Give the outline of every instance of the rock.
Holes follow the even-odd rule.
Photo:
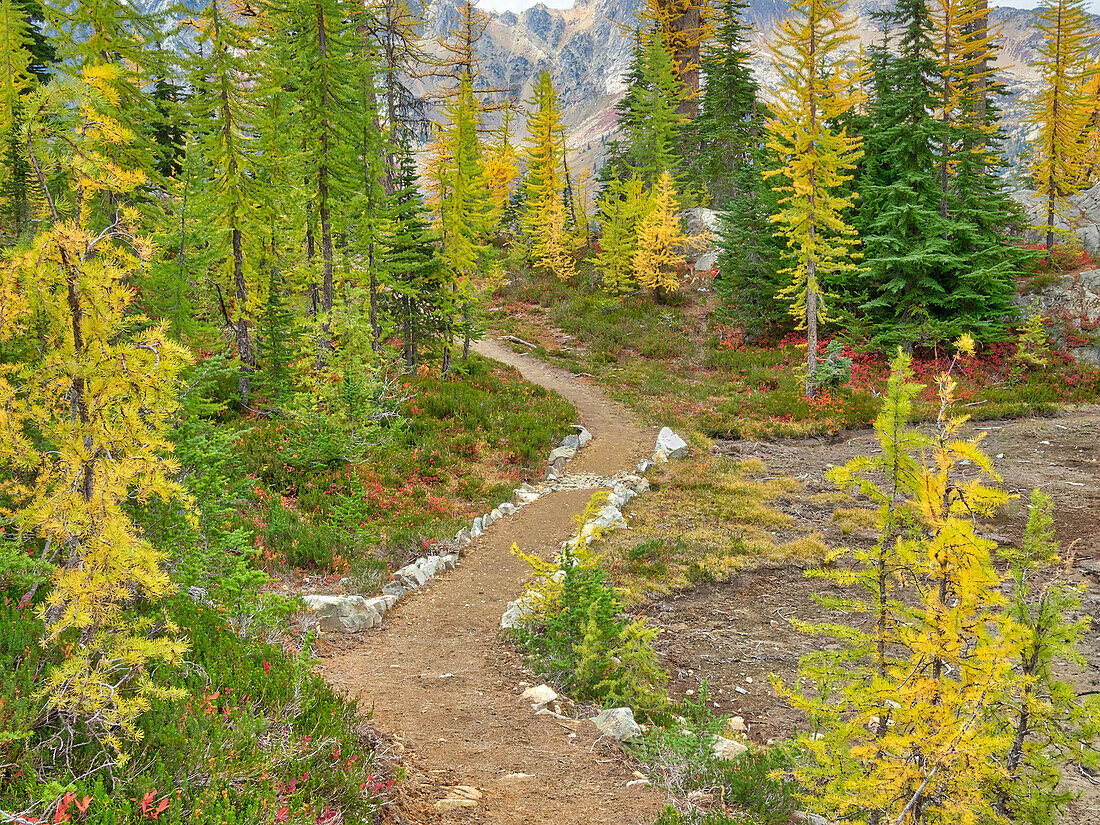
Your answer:
[[[603,508],[594,523],[599,528],[622,527],[628,526],[620,510],[616,507],[609,504]]]
[[[623,707],[602,711],[591,720],[602,734],[612,737],[621,742],[632,742],[639,741],[642,737],[642,732],[634,718],[631,708],[627,707]]]
[[[735,716],[730,719],[728,728],[731,732],[738,733],[748,733],[748,728],[744,721],[743,717],[739,716]]]
[[[582,447],[590,441],[591,441],[593,437],[589,431],[583,426],[578,424],[570,425],[576,429],[579,442],[579,446]]]
[[[1093,575],[1100,576],[1100,560],[1083,559],[1085,560],[1078,560],[1077,565],[1079,567],[1084,571]]]
[[[553,461],[550,466],[558,476],[562,475],[564,472],[567,459],[558,457],[560,458]]]
[[[709,272],[717,269],[718,266],[719,250],[715,249],[701,255],[696,261],[693,268],[697,272]]]
[[[547,462],[553,466],[558,460],[569,460],[575,456],[577,449],[572,447],[560,446],[550,452]]]
[[[516,507],[509,502],[505,502],[500,505],[497,509],[502,515],[513,515],[516,511]]]
[[[414,589],[424,584],[429,577],[422,569],[415,564],[410,564],[398,570],[393,574],[394,580],[401,583],[408,589]]]
[[[797,811],[790,814],[787,821],[788,825],[830,825],[829,821],[824,817],[820,815],[803,811]]]
[[[1100,251],[1100,183],[1091,188],[1070,196],[1063,201],[1055,217],[1055,228],[1063,230],[1068,230],[1076,234],[1086,252],[1093,253]],[[1011,198],[1023,206],[1028,216],[1028,224],[1033,227],[1042,227],[1042,229],[1030,228],[1023,233],[1024,240],[1033,243],[1042,241],[1045,234],[1046,212],[1046,200],[1033,190],[1021,190],[1011,194]]]
[[[367,599],[366,603],[369,608],[372,609],[381,616],[398,600],[394,597],[385,595],[384,596],[374,597]]]
[[[658,436],[655,449],[657,453],[664,453],[667,459],[673,459],[686,458],[689,453],[689,448],[686,442],[669,428],[664,426],[661,430]]]
[[[747,752],[749,748],[737,741],[720,736],[714,736],[712,744],[712,752],[716,758],[727,760],[732,760]]]
[[[654,464],[658,465],[662,464],[667,463],[668,459],[668,454],[661,450],[656,450],[652,456],[652,460]]]
[[[532,490],[523,490],[521,489],[516,491],[515,496],[518,499],[523,503],[531,503],[537,500],[540,496],[539,492]]]
[[[479,516],[473,520],[471,528],[471,535],[475,538],[484,530],[483,517]]]
[[[558,694],[546,684],[540,685],[528,688],[521,693],[521,699],[532,702],[532,706],[537,710],[543,708],[557,700]]]
[[[187,588],[187,596],[197,603],[205,603],[207,599],[207,592],[206,588],[196,586],[192,586]]]
[[[503,514],[499,507],[493,509],[491,513],[492,518],[493,522],[498,521],[502,516]]]
[[[561,442],[560,446],[572,449],[577,451],[581,446],[580,439],[578,434],[568,434]]]
[[[441,557],[437,556],[432,556],[417,561],[416,565],[423,573],[426,579],[434,577],[440,568],[441,561]]]
[[[1013,300],[1026,318],[1038,313],[1046,316],[1067,316],[1080,321],[1082,326],[1092,330],[1100,321],[1100,270],[1089,270],[1073,275],[1064,275],[1035,293],[1015,296]],[[1100,365],[1100,348],[1094,343],[1089,345],[1070,348],[1070,352],[1077,360]],[[1066,346],[1067,342],[1060,335],[1056,342],[1060,346]]]
[[[399,582],[389,582],[381,588],[383,594],[392,596],[397,599],[405,595],[410,590]]]
[[[452,810],[462,808],[477,807],[482,796],[482,792],[478,789],[471,786],[459,785],[453,788],[445,798],[434,803],[434,807],[439,810]]]
[[[385,594],[374,598],[385,601],[385,609],[388,610],[392,608],[396,604],[399,599],[399,596],[391,594]]]
[[[464,527],[457,532],[456,534],[454,542],[459,549],[466,547],[472,540],[471,534],[469,528]]]
[[[643,474],[647,472],[651,469],[657,465],[652,461],[647,459],[642,459],[637,466],[637,473]]]
[[[378,611],[372,608],[363,596],[344,596],[306,595],[301,598],[309,614],[306,618],[306,623],[312,626],[319,626],[321,630],[331,632],[356,633],[379,626],[382,620]]]
[[[482,520],[483,530],[487,530],[495,521],[497,517],[491,512],[482,516]]]
[[[441,558],[440,570],[450,571],[456,568],[460,557],[456,554],[449,554],[442,557]]]
[[[701,256],[715,249],[715,240],[719,224],[719,213],[713,210],[702,208],[687,209],[680,213],[680,218],[685,230],[687,238],[680,249],[688,260],[696,260]]]
[[[518,601],[509,603],[507,610],[502,614],[500,627],[505,630],[509,629],[513,629],[522,625],[523,611]]]

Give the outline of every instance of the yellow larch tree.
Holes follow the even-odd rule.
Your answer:
[[[486,167],[493,198],[498,214],[503,216],[510,205],[513,189],[520,175],[518,152],[513,142],[514,133],[513,124],[515,117],[514,106],[510,104],[501,108],[501,124],[493,133],[493,140],[488,149]]]
[[[771,47],[772,63],[780,78],[772,106],[775,116],[767,122],[767,144],[781,162],[779,167],[767,173],[780,195],[780,211],[772,218],[787,239],[790,284],[781,294],[791,301],[791,313],[807,332],[806,395],[813,398],[817,358],[818,324],[825,314],[823,279],[856,270],[852,249],[857,234],[845,220],[844,213],[855,196],[844,189],[861,154],[859,137],[829,125],[852,108],[859,98],[859,77],[855,67],[853,21],[844,15],[842,0],[795,0]]]
[[[179,468],[172,460],[167,420],[177,402],[179,373],[190,357],[169,338],[165,323],[153,324],[134,311],[135,292],[127,281],[153,252],[139,228],[139,212],[125,202],[144,181],[144,175],[109,159],[133,137],[123,124],[103,114],[97,104],[117,105],[117,67],[107,64],[85,70],[82,85],[54,83],[27,98],[27,152],[53,220],[26,249],[13,252],[4,263],[2,294],[21,296],[1,307],[0,333],[6,338],[34,327],[41,358],[0,368],[0,463],[19,480],[9,516],[24,542],[59,560],[52,587],[40,612],[47,626],[45,642],[65,648],[67,656],[45,676],[40,691],[48,712],[63,720],[63,736],[71,739],[85,731],[124,759],[125,739],[140,736],[134,722],[155,696],[167,694],[152,679],[150,669],[156,661],[177,662],[186,647],[170,621],[147,608],[173,589],[161,564],[163,555],[137,530],[126,509],[130,502],[187,497],[175,480]],[[73,201],[70,216],[60,215],[51,188],[66,180]],[[109,192],[120,205],[106,221],[98,206]]]
[[[990,29],[988,21],[988,3],[984,0],[934,0],[929,5],[932,28],[933,49],[941,69],[937,119],[941,125],[940,167],[941,213],[946,216],[950,187],[960,154],[967,151],[980,151],[980,146],[964,146],[960,140],[967,135],[989,135],[996,131],[996,125],[985,119],[985,91],[996,61],[995,46],[997,32]],[[958,129],[963,124],[971,126],[972,130]]]
[[[678,269],[684,266],[683,245],[688,239],[682,232],[675,184],[669,172],[664,172],[649,196],[650,202],[637,227],[637,247],[633,259],[634,277],[642,288],[652,290],[655,296],[669,295],[679,290]]]
[[[528,104],[527,133],[523,155],[525,170],[523,185],[526,207],[520,222],[529,242],[530,256],[536,263],[564,280],[572,276],[572,249],[565,255],[565,246],[572,247],[568,237],[564,197],[566,144],[560,106],[549,73],[543,72],[538,79]],[[564,263],[567,256],[570,262],[567,267]]]
[[[1038,23],[1043,39],[1035,65],[1042,79],[1041,88],[1032,100],[1028,123],[1034,128],[1031,143],[1031,172],[1037,191],[1045,202],[1046,249],[1052,249],[1055,239],[1055,221],[1062,202],[1080,186],[1086,161],[1080,137],[1084,131],[1089,113],[1085,86],[1091,71],[1087,53],[1091,28],[1082,0],[1045,0],[1037,11]]]
[[[699,67],[702,47],[712,36],[715,24],[710,0],[647,0],[637,11],[640,28],[639,33],[657,31],[673,58],[675,74],[681,85],[681,92],[677,113],[691,117],[698,113],[698,99],[701,88]]]

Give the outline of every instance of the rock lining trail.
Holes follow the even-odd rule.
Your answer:
[[[504,518],[466,548],[459,566],[397,604],[387,615],[385,624],[323,660],[324,678],[359,702],[384,741],[378,746],[400,760],[406,776],[395,788],[395,804],[386,806],[384,822],[447,823],[634,825],[653,822],[665,801],[656,788],[631,783],[635,767],[617,744],[601,738],[591,721],[570,722],[535,713],[519,695],[526,686],[539,682],[499,633],[500,617],[529,577],[529,566],[509,552],[513,544],[548,559],[577,530],[572,518],[585,508],[592,490],[554,491]],[[637,424],[633,414],[606,398],[593,384],[490,341],[477,342],[475,351],[518,369],[526,380],[556,391],[575,405],[578,418],[594,438],[568,465],[569,474],[592,473],[607,477],[632,468],[652,452],[657,430]]]

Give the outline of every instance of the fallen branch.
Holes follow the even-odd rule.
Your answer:
[[[537,345],[531,343],[512,335],[505,335],[503,340],[533,349],[537,349]]]

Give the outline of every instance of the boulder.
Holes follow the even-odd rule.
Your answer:
[[[1095,328],[1100,322],[1100,270],[1090,270],[1073,275],[1067,274],[1035,293],[1015,296],[1014,301],[1026,318],[1038,313],[1047,316],[1065,316],[1088,328]],[[1095,344],[1074,348],[1069,351],[1078,360],[1100,365],[1100,347]],[[1066,342],[1059,340],[1058,344],[1063,347]]]
[[[410,564],[396,571],[393,575],[394,581],[401,583],[408,589],[414,589],[424,584],[430,576],[416,564]]]
[[[631,708],[626,707],[603,710],[591,720],[602,734],[612,737],[621,742],[637,742],[643,737],[641,729],[635,720]]]
[[[1076,234],[1085,250],[1091,254],[1100,252],[1100,183],[1065,199],[1055,217],[1055,228]],[[1021,205],[1027,213],[1028,223],[1031,227],[1022,234],[1026,242],[1039,243],[1045,238],[1046,200],[1033,190],[1021,190],[1011,194],[1012,199]]]
[[[570,425],[576,429],[580,447],[582,447],[590,441],[591,441],[593,437],[589,431],[583,426],[578,424]]]
[[[747,752],[749,748],[737,741],[720,736],[714,736],[712,743],[712,751],[714,756],[719,759],[728,760],[732,760]]]
[[[523,623],[523,611],[521,606],[517,600],[509,603],[508,607],[502,615],[500,628],[505,630],[520,627]]]
[[[475,538],[484,530],[483,517],[479,516],[472,521],[471,534]]]
[[[581,446],[580,439],[578,434],[569,434],[561,442],[560,446],[570,448],[577,451]]]
[[[578,449],[562,445],[556,448],[550,453],[547,460],[548,464],[554,465],[559,460],[568,460],[574,457]]]
[[[469,528],[461,528],[456,534],[454,541],[455,545],[460,549],[465,548],[472,540],[471,534]]]
[[[441,557],[440,569],[446,571],[452,570],[456,568],[460,557],[456,554],[449,554]]]
[[[686,458],[689,453],[689,446],[685,441],[668,427],[663,427],[658,436],[656,443],[655,452],[659,454],[663,453],[667,459],[673,459]]]
[[[516,507],[508,501],[499,505],[496,509],[502,516],[507,515],[512,515],[516,512]]]
[[[544,684],[528,688],[521,693],[521,698],[531,702],[534,709],[537,710],[544,708],[557,700],[558,694],[551,688],[547,685]]]
[[[715,241],[719,224],[719,213],[713,210],[702,208],[687,209],[679,214],[686,238],[680,250],[689,261],[694,261],[710,252],[715,250]]]
[[[705,272],[709,272],[717,270],[720,251],[715,249],[701,255],[694,263],[694,270],[701,273]]]
[[[648,459],[642,459],[637,466],[637,473],[644,474],[657,465],[654,462]]]
[[[594,523],[599,528],[626,527],[627,525],[622,513],[618,508],[608,503],[600,512]]]
[[[432,556],[424,559],[418,559],[416,565],[423,573],[426,579],[434,577],[440,568],[442,559],[438,556]]]
[[[515,496],[522,504],[531,503],[537,500],[540,496],[539,492],[532,490],[526,490],[520,489],[516,491]]]
[[[384,585],[381,589],[384,595],[392,596],[395,600],[405,595],[410,589],[400,582],[393,581]]]
[[[360,595],[349,596],[306,595],[301,598],[308,613],[303,622],[310,626],[318,626],[321,630],[329,632],[356,633],[379,626],[382,621],[380,613],[368,603],[367,599]]]

